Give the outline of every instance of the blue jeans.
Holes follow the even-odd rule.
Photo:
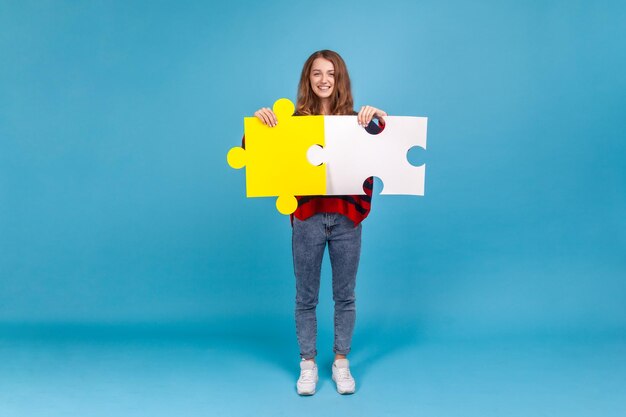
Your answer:
[[[327,243],[332,267],[332,282],[334,306],[334,353],[347,355],[350,350],[356,315],[355,304],[355,286],[361,246],[361,223],[356,228],[353,222],[345,216],[335,213],[319,213],[304,221],[294,218],[293,223],[292,245],[295,277],[296,277],[296,306],[295,310],[296,330],[301,357],[305,359],[314,358],[317,354],[316,346],[317,328],[316,308],[318,300],[322,259]]]

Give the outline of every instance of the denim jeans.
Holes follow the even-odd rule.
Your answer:
[[[332,267],[332,282],[334,306],[334,352],[338,354],[349,354],[355,322],[355,285],[361,247],[361,223],[356,228],[353,222],[345,216],[335,213],[319,213],[304,221],[294,218],[293,223],[292,245],[295,277],[296,277],[296,305],[295,309],[296,329],[301,358],[312,359],[317,355],[316,345],[317,329],[316,307],[318,303],[322,259],[327,243]]]

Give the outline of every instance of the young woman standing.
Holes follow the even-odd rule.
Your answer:
[[[332,282],[334,306],[334,346],[335,360],[332,367],[332,377],[340,394],[352,394],[355,390],[355,381],[351,374],[346,356],[350,352],[355,320],[355,285],[361,247],[361,222],[369,215],[373,183],[370,177],[364,184],[366,195],[342,196],[312,196],[298,197],[298,208],[291,217],[293,229],[292,238],[293,261],[296,280],[296,330],[300,351],[300,376],[297,382],[297,392],[301,395],[311,395],[315,393],[318,374],[315,358],[317,354],[316,345],[317,331],[316,308],[318,300],[322,259],[327,244],[332,268]],[[385,111],[369,106],[362,107],[358,113],[354,112],[350,80],[345,63],[338,53],[328,50],[322,50],[314,53],[308,58],[303,67],[299,84],[296,108],[296,115],[357,115],[357,123],[372,133],[378,133],[384,126]],[[277,124],[276,115],[268,108],[263,108],[254,113],[263,123],[271,127]],[[381,127],[372,121],[377,118]]]

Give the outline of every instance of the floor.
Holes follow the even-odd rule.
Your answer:
[[[416,415],[444,417],[475,416],[582,416],[623,417],[626,413],[626,338],[618,335],[556,337],[552,336],[512,337],[419,338],[409,332],[388,333],[374,327],[357,330],[350,359],[353,373],[357,381],[357,392],[350,396],[338,396],[330,376],[332,352],[319,353],[320,378],[317,393],[311,397],[299,397],[295,391],[295,381],[298,375],[297,350],[289,324],[278,324],[270,330],[262,331],[253,323],[247,325],[159,324],[104,324],[0,325],[0,417],[43,416],[119,417],[128,416],[292,416],[296,415],[387,416]],[[330,335],[321,333],[318,345],[330,345]]]

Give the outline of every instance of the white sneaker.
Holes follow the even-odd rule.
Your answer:
[[[351,394],[355,392],[355,381],[350,372],[349,365],[349,361],[346,359],[338,359],[333,363],[332,370],[332,377],[333,381],[335,381],[338,393],[341,394]]]
[[[300,365],[301,371],[300,376],[297,382],[297,393],[300,395],[314,395],[316,388],[316,384],[318,381],[318,369],[314,361],[310,360],[301,360]]]

